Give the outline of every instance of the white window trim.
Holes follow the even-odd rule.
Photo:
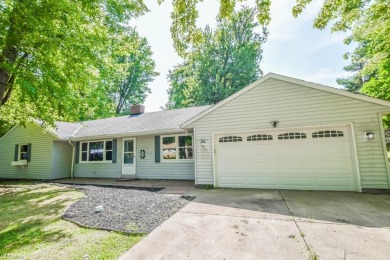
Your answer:
[[[193,134],[171,134],[169,135],[164,135],[160,136],[160,162],[175,162],[173,163],[182,162],[193,162],[194,160],[194,138]],[[192,138],[193,159],[179,159],[179,141],[178,141],[180,136],[191,136]],[[163,156],[163,138],[165,138],[166,137],[175,137],[176,145],[176,159],[164,159]]]
[[[107,139],[105,140],[96,140],[80,142],[79,161],[79,163],[92,164],[90,163],[105,164],[112,163],[112,160],[106,160],[106,151],[110,151],[113,152],[113,149],[109,150],[106,150],[106,142],[109,141],[113,142],[113,139]],[[91,142],[104,142],[104,146],[103,159],[102,161],[83,161],[82,158],[82,153],[83,153],[82,149],[82,145],[83,143],[87,143],[87,159],[89,159],[89,143]]]
[[[24,161],[28,159],[22,159],[21,156],[21,147],[23,146],[27,146],[27,151],[23,153],[26,153],[28,158],[28,144],[19,144],[18,151],[18,161]]]

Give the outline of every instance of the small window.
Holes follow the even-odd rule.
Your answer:
[[[247,141],[260,141],[269,140],[273,140],[273,136],[271,135],[262,134],[258,134],[256,135],[252,135],[247,137]]]
[[[322,131],[314,132],[312,135],[313,138],[323,138],[338,137],[342,137],[344,136],[343,131],[332,130],[328,130],[326,131]]]
[[[278,140],[295,139],[305,139],[307,137],[305,133],[290,132],[290,133],[279,134],[278,136]]]
[[[20,145],[19,160],[27,160],[28,158],[28,145]]]
[[[82,152],[81,150],[82,155],[81,157],[82,161],[88,161],[88,143],[82,143]]]
[[[193,159],[193,137],[190,135],[173,135],[175,136],[170,136],[162,137],[162,154],[163,160],[172,160],[172,161],[176,160],[180,160]]]
[[[238,136],[227,136],[219,138],[219,142],[221,143],[228,142],[242,142],[242,137]]]

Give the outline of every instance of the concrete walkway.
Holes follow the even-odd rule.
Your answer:
[[[165,222],[119,259],[315,259],[389,259],[390,253],[390,194],[377,195],[342,192],[319,192],[297,191],[217,189],[213,190],[197,190],[191,194],[198,197]]]
[[[131,180],[112,178],[72,178],[66,178],[62,179],[53,180],[52,182],[57,183],[67,184],[90,185],[129,186],[133,187],[154,188],[164,188],[158,193],[169,194],[182,195],[187,194],[195,190],[194,181],[178,180],[138,180],[140,179]]]

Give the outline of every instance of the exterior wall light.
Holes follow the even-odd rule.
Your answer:
[[[205,147],[206,145],[206,144],[205,140],[201,140],[201,147]]]
[[[365,133],[365,135],[368,141],[369,140],[373,140],[374,139],[374,135],[376,135],[371,131],[369,131]]]
[[[270,123],[275,129],[279,123],[279,121],[270,121]]]

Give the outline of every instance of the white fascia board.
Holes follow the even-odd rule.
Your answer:
[[[33,120],[33,121],[29,123],[31,123],[36,126],[37,126],[57,139],[59,139],[59,137],[54,133],[48,129],[43,128],[42,126]],[[22,125],[19,124],[17,125],[16,125],[10,129],[7,133],[0,138],[0,142],[3,139],[9,134],[13,131],[18,127]]]
[[[149,135],[163,135],[168,134],[185,133],[189,133],[186,130],[177,128],[178,129],[169,129],[157,131],[134,132],[133,133],[129,132],[129,133],[114,134],[98,135],[94,136],[76,137],[71,137],[70,140],[73,141],[95,140],[116,138],[133,137]]]
[[[44,130],[47,134],[48,133],[57,139],[60,139],[59,136],[48,128],[46,128],[41,125],[34,120],[33,119],[32,123],[37,126]]]
[[[388,107],[390,112],[390,102],[388,101],[362,95],[335,88],[328,86],[310,82],[294,78],[272,73],[268,73],[268,74],[232,95],[213,106],[207,109],[201,113],[183,123],[180,127],[185,128],[189,125],[194,122],[215,110],[227,103],[236,98],[269,79],[276,79],[282,81],[311,88],[322,91],[339,95],[363,101],[371,103]]]
[[[355,93],[340,89],[320,84],[311,82],[308,82],[303,80],[285,76],[277,74],[271,73],[271,78],[272,78],[298,85],[303,85],[303,86],[323,91],[348,97],[351,98],[372,103],[379,105],[390,107],[390,101],[388,101],[372,97],[366,96],[362,94]]]
[[[17,129],[15,128],[19,126],[20,125],[16,125],[13,127],[5,134],[0,138],[0,141],[3,139],[15,129]]]
[[[227,103],[241,95],[250,90],[256,86],[260,84],[266,80],[270,77],[270,74],[265,75],[265,76],[251,84],[232,95],[223,100],[194,117],[188,120],[179,126],[182,128],[185,128],[192,123],[203,117],[213,111]]]

